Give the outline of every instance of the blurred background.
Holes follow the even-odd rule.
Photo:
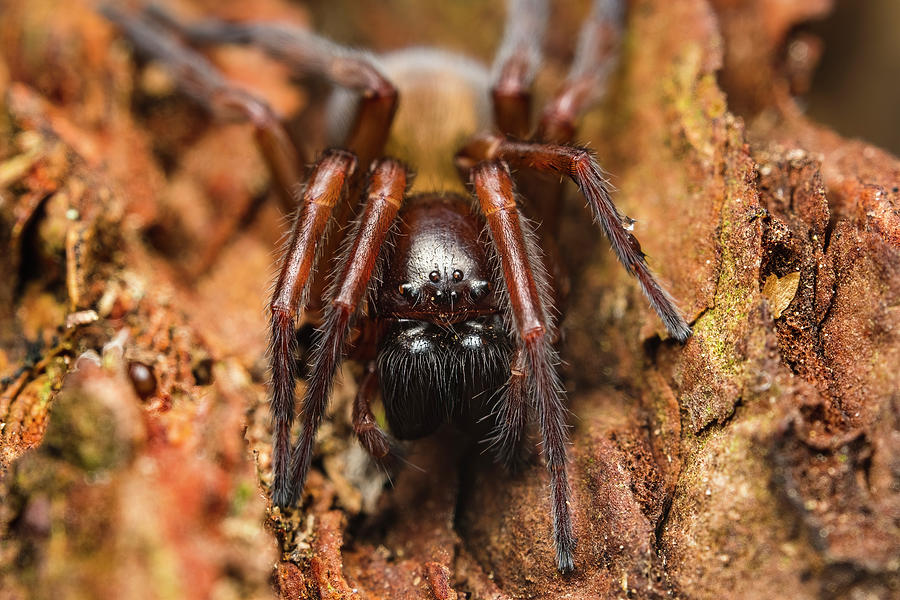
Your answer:
[[[818,65],[798,91],[801,104],[812,118],[830,126],[844,136],[861,138],[900,155],[900,8],[898,0],[833,0],[834,8],[830,14],[802,25],[789,39],[808,39],[812,44],[788,44],[783,52],[821,52]],[[342,42],[363,47],[394,48],[412,45],[439,45],[489,60],[504,13],[503,2],[488,3],[470,0],[435,5],[411,0],[390,0],[373,9],[360,10],[357,2],[345,0],[317,1],[308,3],[312,21],[320,29]],[[573,43],[570,27],[550,25],[546,47],[548,58],[563,65],[570,59]],[[554,23],[571,23],[586,11],[582,1],[555,4]],[[719,8],[747,4],[738,0],[729,0],[717,3]],[[774,12],[791,2],[770,2]]]
[[[807,31],[821,36],[824,46],[819,68],[815,72],[806,102],[808,114],[813,118],[831,126],[845,136],[863,138],[896,154],[900,154],[900,34],[900,3],[896,0],[838,0],[833,13],[824,20],[810,24]]]

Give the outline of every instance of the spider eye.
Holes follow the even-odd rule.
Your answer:
[[[435,270],[431,272],[430,271],[429,278],[432,282],[436,283],[440,281],[441,277],[440,273],[436,270]]]
[[[473,301],[477,302],[487,296],[490,291],[490,286],[489,282],[483,281],[476,281],[472,283],[469,293]]]
[[[462,271],[458,269],[457,269],[453,271],[452,276],[455,282],[456,281],[461,281],[464,277],[464,275]]]
[[[406,296],[410,295],[412,290],[412,286],[408,283],[404,283],[399,285],[398,290],[402,296]]]

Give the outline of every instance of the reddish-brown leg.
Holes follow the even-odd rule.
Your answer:
[[[624,9],[622,0],[594,0],[592,9],[582,27],[574,59],[565,81],[544,107],[533,140],[563,144],[571,143],[577,130],[576,121],[603,97],[609,75],[615,67],[619,40],[621,36]],[[557,245],[564,185],[558,178],[521,170],[515,176],[517,188],[530,200],[526,212],[541,223],[538,231],[554,272],[560,307],[564,304],[568,284],[562,263],[556,259],[560,254]]]
[[[184,40],[194,45],[233,44],[249,45],[260,48],[271,56],[289,65],[296,73],[324,77],[335,85],[359,92],[359,99],[353,124],[342,146],[356,154],[361,165],[368,165],[382,154],[398,103],[396,88],[363,53],[339,45],[327,39],[295,26],[275,23],[235,23],[216,20],[203,20],[185,24],[157,5],[151,5],[144,10],[147,17],[178,33]],[[325,240],[321,253],[326,264],[316,275],[312,283],[309,311],[316,313],[322,308],[321,301],[331,271],[329,262],[343,241],[345,228],[358,206],[359,191],[363,185],[367,171],[364,167],[355,174],[347,200],[338,204],[334,210],[334,219],[341,227]]]
[[[523,442],[527,434],[528,416],[527,378],[526,354],[519,348],[515,353],[511,362],[511,372],[510,377],[496,408],[496,426],[491,436],[487,441],[499,461],[509,469],[515,470],[523,463],[526,456]]]
[[[276,183],[276,187],[286,207],[294,207],[294,189],[301,180],[300,163],[295,149],[275,114],[265,101],[233,85],[206,59],[192,50],[183,46],[151,20],[133,15],[128,15],[112,5],[107,5],[102,9],[105,16],[120,27],[139,53],[158,61],[169,71],[180,89],[203,106],[217,119],[224,121],[247,121],[255,126],[258,145],[271,170]]]
[[[538,414],[545,458],[550,475],[551,499],[557,566],[562,573],[574,569],[574,539],[569,502],[570,494],[567,476],[567,439],[563,390],[555,368],[558,358],[553,346],[554,323],[547,313],[547,294],[545,277],[539,254],[528,239],[529,233],[523,229],[524,223],[516,205],[513,184],[508,168],[501,160],[478,163],[472,170],[472,183],[486,219],[493,243],[499,256],[516,332],[518,351],[524,354],[530,392]]]
[[[524,140],[533,134],[531,113],[533,80],[542,60],[542,43],[548,17],[547,0],[509,0],[503,38],[494,60],[492,96],[495,126],[501,133]],[[559,225],[559,217],[563,187],[558,179],[531,172],[520,172],[515,175],[516,184],[531,200],[525,212],[540,224],[538,231],[551,268],[557,296],[555,305],[563,307],[568,284],[556,242]]]
[[[531,130],[531,85],[541,61],[541,49],[548,13],[546,0],[509,0],[507,17],[502,41],[494,59],[492,96],[495,122],[501,133],[518,137],[527,137]]]
[[[327,39],[295,26],[276,23],[236,23],[213,20],[204,20],[191,23],[182,23],[156,4],[146,8],[147,15],[171,28],[192,45],[230,44],[252,45],[290,66],[296,73],[320,76],[328,79],[335,85],[359,92],[361,97],[354,123],[344,147],[354,152],[362,164],[367,165],[381,154],[389,132],[391,122],[397,106],[397,92],[393,85],[363,53],[339,45]]]
[[[359,386],[352,410],[352,424],[356,435],[364,449],[379,463],[383,463],[393,451],[395,445],[390,437],[377,423],[371,408],[371,401],[376,396],[378,389],[378,376],[373,364],[369,364]]]
[[[329,151],[322,157],[309,178],[282,264],[270,306],[271,317],[270,348],[271,395],[270,405],[273,422],[273,445],[274,501],[281,506],[291,501],[285,490],[290,490],[289,478],[290,436],[295,415],[296,349],[295,323],[297,314],[304,308],[306,291],[316,256],[317,245],[324,233],[334,206],[346,190],[347,182],[356,168],[356,160],[351,153],[343,151]]]
[[[376,264],[380,250],[403,200],[408,179],[406,169],[394,160],[385,159],[376,161],[371,174],[366,203],[359,221],[350,237],[351,243],[338,268],[334,294],[326,308],[324,323],[319,332],[311,360],[313,367],[303,402],[300,437],[293,453],[290,480],[278,481],[274,491],[275,503],[282,506],[291,504],[302,489],[310,464],[315,436],[326,407],[336,369],[342,357],[351,319],[364,295]]]
[[[576,129],[575,122],[583,113],[600,100],[605,91],[607,79],[614,68],[623,27],[624,6],[622,0],[594,0],[592,10],[582,28],[576,52],[569,74],[561,87],[543,109],[538,128],[537,139],[560,144],[572,141]]]
[[[579,188],[587,201],[596,222],[601,226],[619,260],[630,274],[636,277],[651,306],[660,317],[671,335],[676,339],[683,342],[691,335],[691,331],[670,295],[658,283],[647,265],[639,241],[631,232],[634,221],[620,214],[612,200],[604,173],[589,150],[577,147],[507,140],[496,136],[482,136],[463,149],[456,158],[461,169],[482,160],[500,159],[518,168],[558,174],[569,177]]]

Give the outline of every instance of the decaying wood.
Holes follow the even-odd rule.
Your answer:
[[[596,597],[887,598],[900,595],[900,309],[900,160],[863,142],[845,139],[805,118],[789,94],[804,65],[784,65],[784,43],[796,24],[829,9],[826,1],[633,0],[621,60],[606,102],[587,121],[584,136],[614,176],[620,206],[633,217],[645,250],[694,326],[694,336],[684,347],[670,340],[573,197],[566,209],[562,255],[570,257],[574,277],[562,351],[572,413],[572,461],[577,571],[564,579],[553,567],[545,470],[538,464],[510,476],[448,434],[416,444],[390,487],[354,443],[348,416],[358,373],[347,364],[324,426],[302,509],[280,513],[265,501],[270,462],[265,382],[265,297],[283,221],[248,126],[211,124],[152,64],[135,67],[128,48],[86,2],[1,0],[0,5],[0,333],[0,597],[221,598],[443,598]],[[261,91],[287,120],[296,120],[309,103],[282,68],[247,50],[221,49],[209,54],[231,77]],[[184,9],[230,17],[309,21],[305,10],[282,0],[214,3],[197,0]],[[501,9],[487,7],[472,32],[471,51],[490,53]],[[141,400],[128,380],[129,363],[150,365],[158,382],[155,393]],[[580,12],[566,7],[551,24],[550,47],[564,46]],[[367,15],[370,41],[393,45],[389,8]],[[428,22],[466,23],[453,7]],[[548,64],[547,81],[563,74],[561,61]],[[453,28],[429,35],[452,40]]]

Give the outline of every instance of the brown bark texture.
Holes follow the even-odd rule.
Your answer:
[[[411,445],[407,466],[386,475],[368,463],[352,436],[348,415],[361,369],[349,362],[341,369],[301,508],[280,512],[267,502],[270,456],[266,385],[266,298],[285,221],[248,125],[216,123],[175,89],[157,64],[140,62],[90,1],[0,0],[0,592],[0,598],[664,598],[898,598],[900,586],[900,161],[863,141],[845,139],[805,118],[792,96],[810,78],[815,52],[787,52],[797,25],[828,12],[829,0],[635,0],[630,2],[621,60],[604,103],[587,117],[581,134],[613,177],[618,205],[637,220],[635,234],[695,330],[685,346],[671,341],[570,190],[559,244],[574,276],[560,352],[571,412],[571,476],[577,548],[575,573],[563,578],[553,567],[546,469],[538,461],[513,476],[450,433]],[[337,1],[313,7],[340,39],[384,49],[415,42],[449,46],[489,60],[502,20],[502,6],[466,2],[436,8],[397,0],[374,8]],[[206,53],[229,77],[264,96],[290,125],[309,117],[315,94],[257,51],[225,47]],[[183,14],[310,23],[311,8],[284,0],[254,2],[197,0],[176,5]],[[555,3],[539,90],[550,90],[562,77],[586,3]]]

